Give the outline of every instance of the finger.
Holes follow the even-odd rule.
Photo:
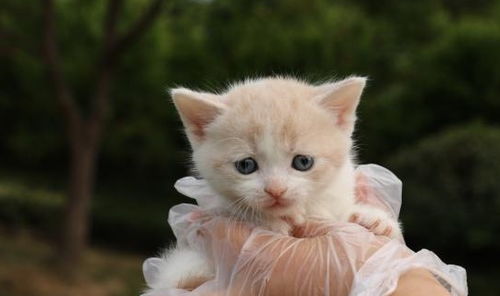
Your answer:
[[[210,218],[210,214],[206,211],[202,210],[195,210],[188,214],[188,221],[192,223],[195,222],[202,222]]]
[[[292,230],[292,235],[297,238],[313,237],[325,235],[331,231],[331,224],[327,223],[326,221],[314,220],[309,220],[304,223],[304,224],[299,226],[295,226]]]
[[[351,215],[348,221],[352,223],[358,223],[359,221],[360,215],[358,214],[355,214]]]
[[[223,245],[229,247],[233,249],[240,250],[250,235],[252,230],[252,226],[246,223],[228,218],[218,217],[212,219],[203,225],[212,238],[213,244],[218,245]]]

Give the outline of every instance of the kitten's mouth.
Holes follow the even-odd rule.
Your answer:
[[[288,207],[292,205],[293,204],[293,200],[285,199],[273,199],[264,205],[264,208],[269,209],[275,210],[278,209],[283,209]]]

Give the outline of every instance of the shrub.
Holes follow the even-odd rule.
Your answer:
[[[460,257],[478,255],[486,251],[492,251],[500,247],[500,189],[499,177],[500,173],[500,128],[486,126],[478,124],[453,128],[423,140],[416,145],[403,150],[388,161],[388,165],[403,181],[403,203],[402,220],[409,245],[415,248],[423,247]]]

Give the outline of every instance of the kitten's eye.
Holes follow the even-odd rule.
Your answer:
[[[314,161],[313,157],[304,155],[296,155],[293,159],[292,163],[292,167],[295,169],[299,171],[306,171],[312,168]]]
[[[242,174],[247,175],[252,173],[256,171],[258,168],[257,162],[252,158],[248,157],[248,158],[243,159],[235,162],[235,166],[239,173],[240,172]]]

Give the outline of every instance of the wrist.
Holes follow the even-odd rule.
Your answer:
[[[400,276],[397,287],[391,296],[423,296],[427,295],[442,296],[450,296],[450,294],[428,270],[421,268],[415,268],[417,269],[412,269],[406,272]]]

